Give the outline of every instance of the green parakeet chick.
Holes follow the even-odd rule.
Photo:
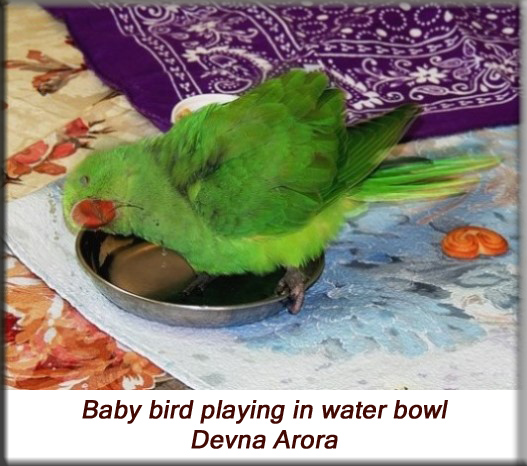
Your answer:
[[[64,187],[63,204],[66,221],[73,227],[95,229],[123,235],[133,234],[148,241],[178,251],[197,272],[214,276],[247,272],[265,274],[283,265],[288,270],[279,288],[288,289],[291,299],[289,310],[294,313],[300,311],[304,294],[303,278],[298,269],[302,264],[319,255],[330,240],[335,237],[347,216],[363,212],[368,202],[417,200],[440,198],[466,192],[479,181],[474,172],[490,168],[500,161],[494,157],[459,157],[433,161],[383,162],[390,150],[400,139],[418,112],[415,105],[403,105],[384,115],[348,128],[344,120],[344,96],[341,90],[329,89],[327,76],[320,72],[292,71],[264,83],[229,104],[208,106],[183,118],[167,133],[155,138],[93,154],[80,163],[68,177]]]

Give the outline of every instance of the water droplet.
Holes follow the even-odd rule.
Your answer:
[[[161,251],[161,255],[163,256],[166,256],[167,254],[167,250],[163,247]]]

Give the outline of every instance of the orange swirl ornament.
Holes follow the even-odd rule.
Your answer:
[[[450,231],[443,239],[441,245],[443,253],[448,256],[459,259],[474,259],[481,255],[485,255],[492,256],[504,254],[508,251],[508,243],[504,237],[492,230],[481,227],[469,226],[465,226]]]

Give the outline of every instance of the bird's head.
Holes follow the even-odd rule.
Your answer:
[[[80,163],[66,178],[63,191],[63,207],[66,223],[71,230],[76,232],[81,229],[103,229],[109,232],[126,229],[123,224],[127,221],[122,208],[131,205],[129,197],[134,168],[131,160],[125,160],[127,148],[120,148],[112,150],[93,153]]]

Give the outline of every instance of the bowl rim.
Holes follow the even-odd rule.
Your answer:
[[[81,242],[84,235],[88,232],[93,232],[94,230],[83,229],[77,234],[75,242],[75,247],[77,259],[80,263],[85,272],[89,274],[91,278],[117,292],[137,300],[154,305],[166,307],[176,310],[181,311],[182,309],[196,311],[217,311],[215,312],[228,311],[245,310],[275,304],[288,298],[288,296],[274,296],[257,301],[245,304],[239,304],[223,306],[213,306],[189,304],[182,304],[167,302],[145,297],[126,290],[110,282],[95,272],[86,261],[84,256],[81,251]],[[320,265],[317,268],[317,272],[306,282],[306,290],[312,286],[319,279],[323,272],[325,267],[325,255],[323,251],[319,256],[311,260],[316,261],[320,261]]]
[[[173,106],[171,111],[170,118],[171,124],[175,124],[178,111],[186,105],[191,105],[195,102],[201,100],[205,100],[205,102],[198,106],[198,107],[195,111],[203,107],[211,104],[218,103],[222,104],[231,102],[238,99],[240,96],[237,94],[215,93],[206,93],[204,94],[198,94],[182,99]]]

